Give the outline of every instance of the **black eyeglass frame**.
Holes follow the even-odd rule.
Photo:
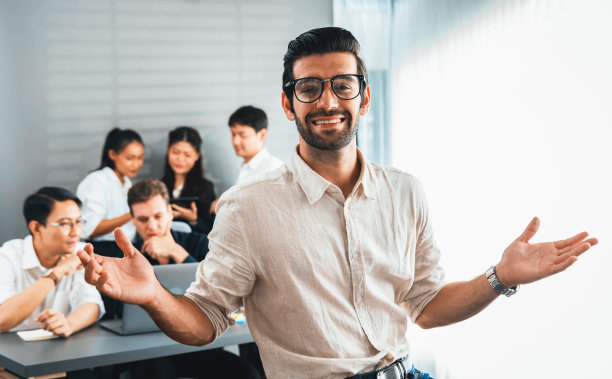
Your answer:
[[[322,79],[315,77],[307,77],[291,80],[285,83],[284,88],[292,87],[293,94],[297,100],[303,103],[312,103],[318,100],[322,95],[324,88],[325,82],[329,81],[332,91],[339,99],[346,100],[350,100],[354,99],[363,94],[366,84],[364,75],[356,74],[342,74],[326,79]],[[316,98],[311,101],[304,101],[299,98],[295,92],[295,85],[298,81],[305,80],[305,79],[318,80],[321,82],[321,89],[319,94]],[[346,77],[351,76],[355,77],[359,79],[359,90],[357,94],[353,97],[347,99],[342,97],[335,91],[334,84],[334,80],[340,77]]]

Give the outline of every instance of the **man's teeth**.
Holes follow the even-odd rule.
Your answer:
[[[342,121],[339,119],[335,119],[333,120],[323,120],[315,121],[316,126],[317,125],[326,124],[340,123]]]

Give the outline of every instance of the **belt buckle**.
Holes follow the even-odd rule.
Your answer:
[[[377,373],[377,378],[384,379],[403,379],[403,375],[402,371],[399,366],[400,364],[399,362],[395,362],[395,363],[391,365],[387,368]]]

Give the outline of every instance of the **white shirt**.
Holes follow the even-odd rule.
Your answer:
[[[422,185],[412,176],[396,169],[383,167],[366,161],[358,152],[362,168],[358,182],[346,201],[340,189],[317,174],[295,152],[290,163],[260,180],[233,187],[221,196],[214,226],[209,236],[209,251],[187,293],[209,317],[218,337],[234,320],[227,316],[244,302],[249,328],[259,348],[267,378],[341,378],[388,364],[387,353],[397,359],[409,352],[407,329],[409,319],[414,321],[444,284],[443,270],[439,265],[440,253],[434,241],[432,227]]]
[[[0,246],[0,303],[15,295],[20,293],[29,287],[41,277],[47,270],[39,261],[34,249],[32,235],[25,238],[11,240]],[[45,309],[54,309],[67,316],[76,309],[87,303],[96,303],[99,307],[99,319],[103,316],[105,309],[100,295],[96,288],[85,281],[83,270],[79,270],[71,275],[63,276],[54,288],[28,318],[11,330],[13,331],[40,328],[40,324],[33,320]],[[83,248],[85,243],[78,243],[75,251]]]
[[[261,178],[267,173],[272,171],[282,166],[283,162],[279,159],[271,155],[266,148],[263,148],[246,163],[241,166],[236,183],[238,185],[242,184]]]
[[[87,239],[102,220],[114,218],[129,212],[129,208],[127,202],[127,192],[131,188],[132,183],[129,178],[124,176],[123,186],[119,179],[110,167],[106,167],[102,169],[92,172],[85,177],[78,186],[76,194],[83,203],[82,210],[82,218],[87,221],[82,230],[82,238]],[[131,221],[130,221],[120,227],[132,241],[135,238],[136,230]],[[109,240],[114,241],[114,236],[113,231],[92,239],[98,241]]]

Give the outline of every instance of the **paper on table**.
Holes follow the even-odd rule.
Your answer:
[[[49,331],[42,329],[34,329],[36,330],[18,331],[17,334],[22,340],[27,341],[36,341],[50,339],[57,338],[58,336]]]

